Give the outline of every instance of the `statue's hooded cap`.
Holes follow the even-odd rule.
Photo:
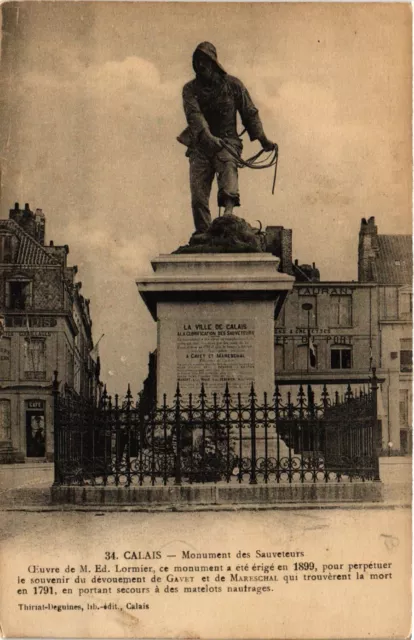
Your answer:
[[[222,73],[226,73],[223,67],[218,61],[217,55],[217,51],[214,45],[208,42],[203,42],[198,45],[193,54],[193,67],[196,71],[195,64],[195,59],[198,53],[200,52],[206,55],[209,59],[213,61],[217,67]]]

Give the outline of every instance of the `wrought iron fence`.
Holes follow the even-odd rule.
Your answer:
[[[380,436],[377,418],[377,395],[378,381],[374,371],[368,389],[355,391],[348,383],[343,397],[331,389],[338,381],[324,382],[317,400],[313,386],[300,384],[295,395],[290,391],[283,393],[283,384],[277,384],[272,399],[265,394],[259,402],[253,385],[247,401],[239,394],[233,396],[227,385],[222,397],[215,393],[208,397],[203,386],[198,397],[183,398],[179,388],[171,405],[165,399],[160,406],[149,406],[140,396],[135,402],[129,388],[123,401],[116,394],[113,399],[105,391],[98,406],[60,394],[56,375],[54,383],[55,435],[55,483],[67,485],[113,485],[118,486],[220,482],[231,484],[245,483],[341,482],[379,480],[378,454],[380,447]]]

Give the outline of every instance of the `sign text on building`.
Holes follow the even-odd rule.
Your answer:
[[[214,392],[223,393],[227,382],[231,391],[243,393],[248,392],[255,375],[254,347],[255,331],[254,320],[241,320],[236,322],[223,320],[177,322],[177,379],[183,392],[198,394],[203,383],[208,393]]]
[[[354,287],[348,287],[350,286],[343,287],[339,286],[335,287],[323,286],[310,287],[304,286],[306,287],[298,287],[298,295],[307,296],[317,295],[321,294],[334,295],[352,295]]]
[[[42,400],[28,400],[27,403],[27,408],[30,409],[44,409],[44,401]]]

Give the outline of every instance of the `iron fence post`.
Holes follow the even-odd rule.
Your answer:
[[[144,482],[145,477],[143,463],[144,465],[144,459],[143,455],[144,451],[144,444],[145,428],[144,407],[144,403],[141,396],[138,408],[139,432],[139,485],[142,486]]]
[[[202,470],[201,480],[203,484],[206,480],[207,475],[206,474],[206,396],[204,384],[203,382],[201,385],[201,390],[199,395],[200,401],[200,416],[202,432],[201,458]]]
[[[250,420],[251,442],[251,467],[250,484],[257,484],[256,467],[257,462],[256,443],[256,395],[253,382],[251,386],[250,397]]]
[[[265,451],[264,452],[264,480],[267,485],[269,476],[268,467],[268,435],[268,409],[267,396],[267,392],[264,392],[263,416],[264,436]]]
[[[238,429],[239,449],[239,461],[238,482],[241,483],[243,479],[243,472],[244,468],[243,457],[243,414],[242,407],[241,394],[239,391],[237,394],[237,425]]]
[[[224,396],[225,420],[226,430],[226,480],[229,484],[233,469],[234,468],[230,468],[230,431],[231,427],[230,418],[230,395],[228,383],[226,383],[225,391]]]
[[[374,481],[380,482],[379,458],[382,447],[382,434],[377,414],[377,406],[378,380],[376,373],[376,368],[373,366],[371,384],[372,400],[372,418],[373,422],[372,426],[373,430],[374,460]]]
[[[128,385],[126,399],[126,408],[125,422],[126,432],[126,468],[127,486],[130,486],[132,481],[131,470],[131,417],[132,395],[129,382]]]
[[[179,386],[177,383],[177,388],[175,396],[175,422],[177,443],[176,456],[175,481],[175,485],[181,485],[182,481],[181,460],[181,412],[180,401],[181,395]]]
[[[57,486],[62,484],[62,479],[60,471],[59,446],[59,412],[58,405],[60,392],[59,391],[58,371],[55,369],[53,376],[52,390],[53,398],[53,413],[54,435],[54,481],[53,485]]]
[[[276,480],[279,484],[281,476],[280,453],[280,439],[281,435],[279,429],[279,418],[281,414],[280,410],[282,402],[281,401],[281,394],[279,390],[279,386],[280,385],[276,384],[275,389],[273,400],[274,400],[273,404],[274,408],[275,422],[276,446]]]

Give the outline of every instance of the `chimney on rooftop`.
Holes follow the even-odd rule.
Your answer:
[[[33,213],[30,208],[29,203],[25,203],[24,209],[20,209],[18,201],[16,202],[14,208],[9,210],[9,218],[18,224],[21,228],[38,242],[44,246],[45,234],[45,216],[40,208]]]
[[[42,211],[42,209],[37,208],[35,212],[36,234],[36,239],[40,244],[44,245],[45,241],[45,216]]]
[[[378,230],[375,221],[375,217],[371,216],[368,221],[364,218],[361,219],[361,223],[359,235],[358,254],[358,282],[371,282],[375,281],[375,259],[378,252],[378,242],[377,238],[378,234]]]
[[[265,231],[266,247],[266,251],[267,251],[280,258],[280,264],[279,271],[292,275],[293,274],[292,263],[292,229],[286,229],[282,226],[268,226]]]

